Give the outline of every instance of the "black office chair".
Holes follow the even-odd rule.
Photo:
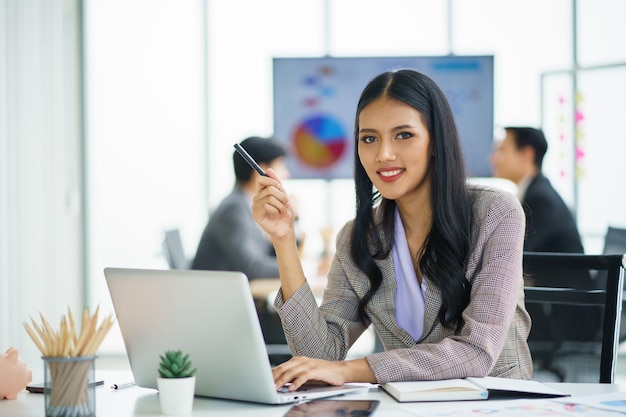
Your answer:
[[[626,229],[609,226],[606,233],[603,251],[603,254],[626,254]],[[623,305],[621,323],[619,335],[619,339],[620,343],[626,342],[626,309]],[[599,273],[601,278],[606,275],[603,273]],[[626,303],[626,293],[624,299]]]
[[[626,229],[609,226],[606,233],[604,245],[603,254],[626,254]]]
[[[180,235],[179,229],[171,229],[164,232],[163,249],[165,255],[170,269],[187,269],[190,267],[190,263],[185,254]]]
[[[622,255],[592,255],[561,253],[540,253],[524,252],[523,257],[525,274],[535,280],[534,286],[525,287],[526,305],[533,322],[528,342],[531,350],[536,380],[543,381],[612,383],[614,379],[623,293],[624,259]],[[596,271],[606,271],[606,279],[598,281]],[[581,277],[591,277],[591,284],[587,284]],[[543,285],[548,281],[552,285]],[[562,283],[553,285],[558,280]]]

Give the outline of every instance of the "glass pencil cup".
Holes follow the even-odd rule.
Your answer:
[[[53,357],[42,357],[44,364],[45,417],[95,417],[95,360],[97,356],[68,357],[59,358]]]

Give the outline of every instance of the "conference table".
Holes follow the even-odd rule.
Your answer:
[[[533,402],[534,407],[524,406],[523,415],[547,415],[540,410],[549,400],[544,399],[524,400],[499,400],[427,403],[399,403],[375,385],[366,384],[364,390],[330,399],[367,399],[380,401],[373,417],[408,417],[436,415],[434,410],[442,411],[442,407],[453,407],[459,410],[467,410],[468,415],[475,415],[476,409],[488,407],[492,412],[507,405],[510,409],[500,415],[513,415],[515,401]],[[132,374],[128,371],[96,371],[96,378],[104,380],[104,384],[95,388],[96,392],[96,415],[102,417],[122,417],[139,416],[146,417],[161,416],[158,392],[153,389],[143,388],[130,384],[127,388],[111,389],[114,384],[125,384],[132,380]],[[293,405],[269,405],[201,397],[195,397],[191,416],[276,417],[283,417]],[[22,391],[15,400],[0,400],[0,416],[15,417],[44,416],[44,395]],[[626,386],[617,384],[586,384],[552,383],[548,385],[575,396],[624,392],[626,397]],[[41,373],[33,370],[35,382]],[[453,415],[464,415],[457,412]],[[587,415],[601,415],[595,413]],[[576,415],[585,415],[580,412]]]

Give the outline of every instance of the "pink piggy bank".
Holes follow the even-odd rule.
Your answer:
[[[18,357],[18,350],[11,347],[4,354],[0,355],[0,399],[16,399],[19,392],[25,389],[26,385],[32,381],[32,373],[30,369],[28,369],[22,359]]]

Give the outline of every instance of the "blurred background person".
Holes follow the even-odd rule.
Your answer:
[[[255,179],[259,174],[234,150],[233,161],[236,182],[230,194],[224,198],[215,210],[210,214],[208,223],[203,231],[191,268],[202,270],[219,270],[240,271],[246,274],[249,280],[262,277],[278,277],[278,268],[273,246],[262,230],[253,219],[251,209],[252,197],[256,190]],[[289,171],[286,164],[286,150],[274,138],[249,137],[239,144],[253,157],[264,170],[271,167],[282,180],[289,178]]]
[[[518,188],[518,195],[526,215],[526,234],[524,246],[524,251],[543,252],[560,252],[583,253],[583,247],[577,226],[571,211],[546,177],[542,173],[542,163],[548,147],[543,131],[532,127],[505,127],[505,138],[496,144],[491,160],[494,176],[507,179],[515,183]]]
[[[584,252],[576,222],[570,210],[548,179],[542,173],[542,163],[548,147],[543,131],[532,127],[505,127],[505,138],[495,146],[491,159],[494,176],[510,180],[518,186],[518,195],[526,215],[526,229],[524,245],[524,251],[537,252],[557,252],[580,253]],[[586,340],[596,332],[595,325],[601,312],[596,306],[588,306],[584,315],[579,306],[559,305],[526,305],[527,309],[533,319],[530,340],[550,340],[555,337],[555,331],[561,340]],[[568,287],[580,289],[591,289],[594,285],[592,277],[587,270],[570,271],[566,273],[555,274],[538,269],[531,265],[524,265],[525,277],[525,286]],[[578,316],[577,320],[572,320],[573,316]]]

